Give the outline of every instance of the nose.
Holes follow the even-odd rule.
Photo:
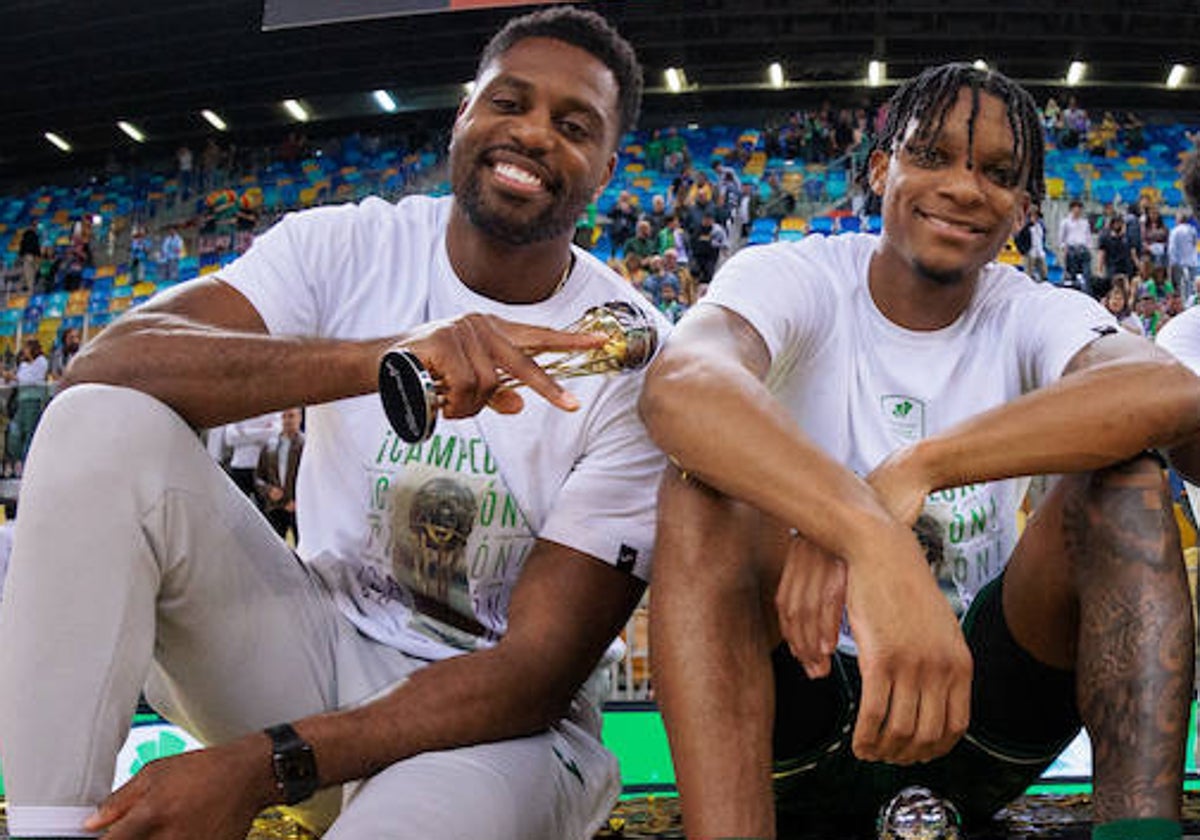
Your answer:
[[[555,137],[553,121],[547,108],[540,106],[533,106],[511,118],[508,130],[513,141],[528,152],[536,154],[548,151]]]
[[[973,206],[983,202],[984,196],[981,180],[984,177],[977,164],[971,166],[967,161],[963,161],[944,170],[938,184],[939,191],[946,197],[963,206]]]

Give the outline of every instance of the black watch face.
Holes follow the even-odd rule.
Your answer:
[[[277,779],[288,783],[294,783],[315,780],[315,764],[311,751],[306,748],[302,750],[283,754],[275,754],[274,761]]]
[[[385,354],[381,361],[378,381],[380,398],[390,424],[402,440],[408,443],[417,443],[428,439],[432,434],[437,414],[436,394],[433,389],[432,379],[411,353],[393,351]]]

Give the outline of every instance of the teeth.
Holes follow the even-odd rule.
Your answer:
[[[497,163],[494,170],[503,177],[530,186],[541,186],[541,179],[525,170],[508,163]]]

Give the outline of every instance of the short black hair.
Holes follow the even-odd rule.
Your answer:
[[[1043,165],[1045,146],[1042,127],[1035,102],[1024,88],[999,72],[979,69],[967,63],[955,62],[925,69],[921,74],[901,85],[890,99],[885,127],[876,141],[875,148],[891,154],[903,139],[911,122],[916,121],[915,137],[928,142],[936,141],[942,130],[947,115],[956,103],[960,89],[969,88],[972,92],[972,110],[968,124],[968,141],[973,141],[981,91],[994,96],[1005,104],[1008,121],[1014,137],[1013,162],[1017,171],[1026,173],[1023,185],[1033,204],[1040,204],[1045,192]]]
[[[1184,193],[1188,202],[1194,211],[1200,212],[1200,153],[1192,152],[1185,157],[1181,169],[1181,178]]]
[[[643,86],[642,68],[631,45],[600,14],[570,6],[556,6],[512,19],[492,37],[482,53],[477,69],[477,77],[491,62],[522,40],[540,37],[562,41],[592,54],[609,68],[618,84],[619,135],[635,129],[641,105]]]

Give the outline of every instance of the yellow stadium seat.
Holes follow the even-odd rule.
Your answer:
[[[144,281],[134,285],[132,291],[135,297],[149,296],[154,294],[157,290],[156,285],[152,282]]]
[[[1046,179],[1046,183],[1047,197],[1054,199],[1058,199],[1063,197],[1065,193],[1065,182],[1064,178],[1052,177]]]
[[[1144,180],[1146,175],[1143,171],[1134,169],[1135,170],[1127,170],[1122,173],[1124,179],[1130,182]]]
[[[631,174],[639,174],[645,170],[643,163],[631,162],[625,165],[624,171]]]
[[[113,313],[120,313],[129,309],[132,303],[132,297],[114,297],[110,299],[109,307],[109,311]]]
[[[1148,161],[1144,156],[1131,156],[1126,159],[1127,164],[1132,167],[1142,167],[1146,165]]]
[[[95,277],[115,277],[116,273],[116,266],[111,264],[110,264],[97,267],[95,273]]]
[[[1182,508],[1181,504],[1175,503],[1173,507],[1175,519],[1179,529],[1182,548],[1187,549],[1197,545],[1197,533],[1195,528],[1189,520]]]
[[[789,216],[782,219],[780,223],[780,230],[797,231],[803,232],[807,230],[807,225],[804,219],[797,217]]]
[[[8,309],[18,309],[23,310],[28,305],[29,299],[29,295],[25,294],[21,294],[17,295],[12,295],[8,300]]]
[[[655,184],[654,179],[647,177],[639,177],[632,180],[632,186],[636,188],[648,189],[653,189]]]

